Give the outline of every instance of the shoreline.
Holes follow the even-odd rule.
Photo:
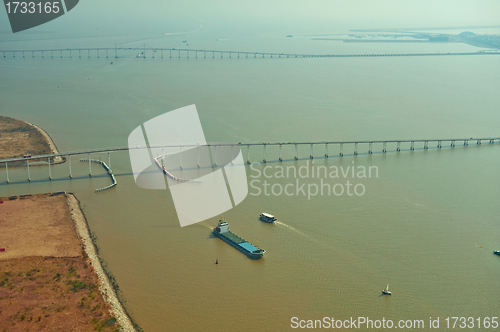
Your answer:
[[[24,122],[38,130],[47,141],[51,150],[53,154],[58,154],[59,152],[54,142],[48,133],[44,130],[38,126],[28,122],[24,121]],[[61,156],[56,156],[58,157],[54,157],[54,164],[57,164],[62,163],[66,160]]]
[[[70,211],[71,217],[74,222],[74,226],[83,248],[87,255],[100,281],[98,287],[105,302],[109,304],[111,308],[110,313],[116,318],[121,331],[130,332],[138,332],[134,325],[134,324],[119,299],[115,288],[112,284],[108,275],[102,265],[94,243],[90,234],[90,230],[86,218],[80,205],[80,202],[73,193],[65,193],[67,203]]]

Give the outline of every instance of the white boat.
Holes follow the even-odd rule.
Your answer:
[[[392,295],[392,294],[389,290],[389,284],[387,284],[386,288],[382,290],[382,293],[386,295]]]
[[[268,223],[273,223],[278,220],[272,215],[267,213],[262,213],[260,216],[260,220],[261,220]]]

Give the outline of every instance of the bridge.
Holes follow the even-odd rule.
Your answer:
[[[338,157],[344,157],[344,146],[350,146],[352,153],[345,154],[355,156],[359,154],[369,155],[375,153],[380,153],[422,150],[428,150],[429,148],[440,149],[445,147],[452,148],[458,145],[463,146],[500,143],[500,137],[492,138],[483,138],[458,138],[436,139],[392,140],[375,140],[339,141],[295,142],[225,143],[212,143],[207,145],[212,147],[224,146],[237,147],[241,149],[246,147],[246,163],[251,164],[250,153],[251,147],[262,149],[262,158],[256,159],[260,162],[264,162],[273,161],[277,162],[290,161],[302,159],[314,159],[314,148],[324,148],[324,158],[328,158],[336,154],[329,154],[329,148],[333,146],[337,148],[336,153]],[[188,145],[172,145],[144,147],[136,147],[132,148],[126,147],[96,149],[59,153],[1,159],[0,162],[5,164],[7,184],[9,183],[8,164],[18,163],[22,162],[27,167],[28,173],[28,181],[31,181],[29,166],[31,161],[38,160],[48,160],[43,165],[48,165],[49,179],[52,179],[51,172],[51,158],[56,157],[62,157],[68,161],[69,167],[69,178],[72,178],[71,157],[77,155],[89,156],[87,159],[81,159],[81,161],[88,161],[89,167],[89,176],[92,176],[92,162],[101,164],[106,169],[112,180],[113,185],[109,188],[117,184],[111,169],[111,153],[115,152],[132,150],[137,149],[154,149],[158,150],[168,148],[184,148],[187,150],[200,147],[200,144],[190,144]],[[290,146],[294,147],[293,159],[284,160],[283,155],[283,147]],[[274,159],[268,159],[267,149],[272,146],[279,148]],[[108,160],[107,164],[100,160],[90,158],[94,154],[102,154],[107,153]],[[299,146],[305,146],[309,148],[309,154],[304,157],[299,155]],[[365,145],[365,152],[360,153],[359,146]],[[381,150],[374,151],[373,146],[381,146]],[[215,154],[214,159],[214,166],[216,166],[217,154],[214,148]],[[391,144],[393,150],[388,150],[388,144]],[[200,153],[198,148],[198,161]],[[403,150],[403,144],[407,147]]]
[[[52,58],[80,58],[84,57],[91,58],[123,58],[127,57],[148,58],[164,58],[164,56],[170,58],[214,58],[304,58],[342,58],[365,57],[404,57],[427,56],[453,56],[476,55],[500,55],[500,51],[486,50],[475,52],[419,53],[357,54],[315,54],[293,53],[260,52],[248,51],[226,50],[193,49],[181,48],[155,48],[147,47],[123,48],[115,46],[116,47],[101,48],[97,47],[89,48],[72,48],[13,50],[1,50],[4,58],[9,57],[20,57],[45,58],[46,56]]]

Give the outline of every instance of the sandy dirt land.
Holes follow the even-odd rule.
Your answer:
[[[57,148],[48,134],[42,129],[35,125],[19,120],[4,116],[0,116],[0,159],[18,157],[22,157],[25,155],[39,155],[53,153],[58,153]],[[60,163],[64,161],[62,157],[55,157],[53,160],[54,163]]]
[[[85,217],[80,208],[78,200],[72,195],[63,193],[7,197],[0,198],[0,246],[0,265],[0,332],[19,331],[136,331],[133,325],[116,295],[115,291],[102,267],[90,235]]]

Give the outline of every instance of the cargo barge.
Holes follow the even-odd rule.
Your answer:
[[[230,231],[229,232],[229,227],[227,222],[225,222],[223,216],[214,230],[214,234],[224,241],[231,245],[245,254],[249,257],[258,259],[261,258],[266,251],[263,249],[258,248],[243,239]]]

